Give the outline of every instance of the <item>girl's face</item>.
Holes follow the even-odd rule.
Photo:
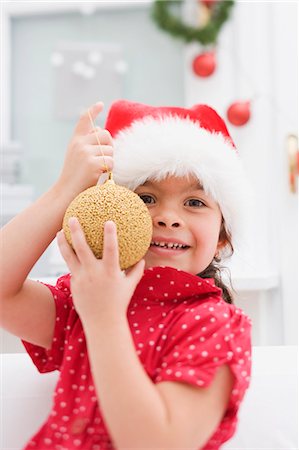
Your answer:
[[[219,240],[222,217],[218,204],[209,196],[203,190],[195,177],[178,177],[170,176],[160,182],[148,181],[134,190],[146,204],[151,215],[153,223],[153,235],[150,247],[145,256],[145,268],[157,266],[168,266],[188,272],[195,275],[203,271],[212,261],[217,251],[223,244]]]

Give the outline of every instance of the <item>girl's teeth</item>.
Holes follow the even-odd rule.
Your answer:
[[[159,242],[152,242],[152,246],[153,245],[163,248],[173,248],[175,249],[187,247],[182,244],[171,243]]]

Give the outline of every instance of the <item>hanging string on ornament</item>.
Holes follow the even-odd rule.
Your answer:
[[[105,157],[103,153],[101,145],[95,125],[93,120],[89,108],[88,111],[89,119],[91,123],[92,129],[94,132],[101,152],[101,156],[103,157],[104,164],[104,168],[103,172],[106,173],[108,173],[108,178],[109,180],[113,180],[113,178],[112,171],[109,171],[109,169],[106,163]]]
[[[197,55],[194,59],[192,63],[192,66],[194,74],[199,77],[208,77],[212,75],[215,71],[216,67],[216,60],[215,51],[207,51]]]

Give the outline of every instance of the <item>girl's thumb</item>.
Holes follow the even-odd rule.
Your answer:
[[[128,274],[129,278],[130,278],[135,281],[136,285],[138,284],[142,277],[144,272],[145,262],[145,261],[146,260],[142,259],[131,269],[130,270]]]

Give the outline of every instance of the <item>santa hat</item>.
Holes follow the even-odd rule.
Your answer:
[[[124,100],[120,100],[113,103],[108,114],[105,128],[109,130],[114,140],[114,166],[113,173],[115,182],[128,188],[134,190],[148,179],[160,180],[169,175],[181,177],[188,174],[193,175],[200,181],[206,193],[212,197],[218,204],[222,213],[226,230],[231,237],[233,245],[236,246],[242,237],[250,193],[248,183],[238,153],[225,124],[221,117],[210,107],[206,105],[196,105],[191,108],[165,107],[150,106]]]

